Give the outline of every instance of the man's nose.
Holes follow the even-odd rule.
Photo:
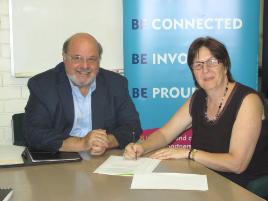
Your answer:
[[[84,68],[88,68],[89,66],[88,61],[87,63],[87,58],[84,58],[81,64],[82,67]]]

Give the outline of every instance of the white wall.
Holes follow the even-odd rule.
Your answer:
[[[11,75],[11,68],[10,47],[10,43],[9,34],[10,36],[9,27],[9,13],[8,0],[0,0],[0,144],[12,144],[12,137],[11,118],[14,113],[24,112],[24,108],[27,102],[29,96],[29,92],[27,86],[28,78],[16,78]],[[123,74],[123,68],[116,68],[111,69],[122,74]]]
[[[27,84],[28,78],[15,78],[11,76],[10,55],[9,30],[8,2],[8,0],[0,0],[0,144],[12,144],[12,139],[11,118],[12,114],[16,113],[23,112],[29,95]]]
[[[88,32],[95,36],[102,45],[104,50],[102,56],[101,65],[108,69],[123,68],[123,37],[122,0],[80,0],[76,1],[56,0],[10,0],[10,19],[11,27],[10,29],[13,43],[11,49],[11,64],[12,74],[16,77],[29,77],[41,72],[47,70],[62,60],[61,51],[63,42],[71,35],[77,32]],[[61,6],[65,4],[67,6]]]

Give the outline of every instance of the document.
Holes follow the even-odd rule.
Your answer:
[[[21,156],[22,152],[24,151],[25,147],[21,146],[9,145],[0,145],[0,165],[5,166],[3,165],[8,165],[23,164],[24,162],[22,157]]]
[[[132,181],[131,188],[132,189],[162,189],[181,190],[197,190],[204,191],[208,190],[207,177],[206,175],[189,174],[175,173],[151,173],[147,174],[135,174]]]
[[[136,160],[128,160],[126,159],[122,156],[110,156],[107,160],[102,163],[94,172],[95,173],[112,175],[125,176],[132,176],[137,173],[149,173],[153,171],[157,166],[160,162],[161,160],[142,157],[141,157]]]

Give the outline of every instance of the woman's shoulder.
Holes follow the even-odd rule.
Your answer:
[[[257,99],[261,99],[259,93],[257,91],[250,87],[245,85],[238,82],[236,82],[235,85],[234,90],[232,94],[232,96],[235,100],[239,101],[243,101],[246,98],[253,97]]]
[[[250,87],[247,86],[240,83],[237,83],[237,89],[238,89],[236,94],[240,96],[241,98],[241,103],[242,107],[251,108],[254,106],[254,108],[259,108],[261,112],[263,110],[263,106],[264,106],[262,99],[258,92]]]
[[[252,93],[257,94],[258,92],[252,88],[244,84],[237,82],[236,83],[236,88],[239,92],[239,93],[243,92],[244,93]]]

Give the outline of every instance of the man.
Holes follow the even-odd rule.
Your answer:
[[[123,148],[134,139],[137,140],[141,132],[141,128],[138,114],[128,92],[127,80],[123,76],[99,67],[102,53],[102,47],[93,36],[86,33],[77,33],[66,40],[63,46],[63,61],[54,68],[35,76],[29,80],[28,85],[30,92],[30,96],[25,109],[24,128],[25,139],[28,146],[35,149],[51,151],[89,151],[93,155],[102,155],[107,149],[114,148]]]

